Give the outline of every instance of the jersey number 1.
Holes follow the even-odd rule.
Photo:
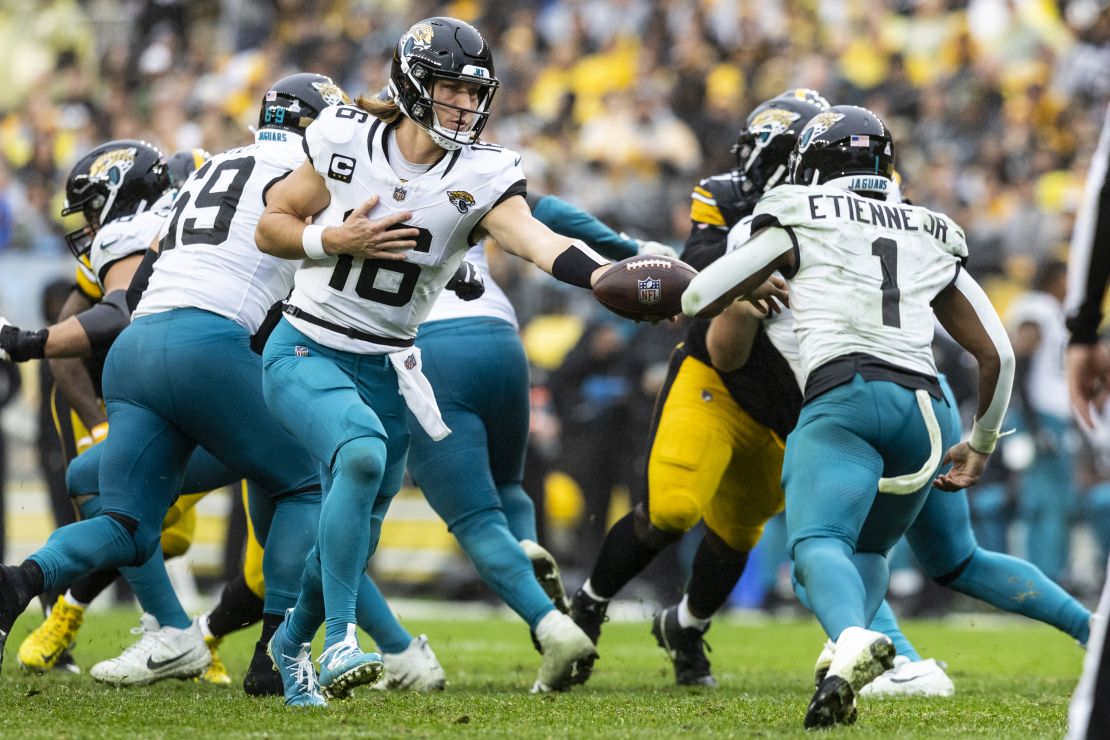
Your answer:
[[[900,328],[900,290],[897,283],[897,244],[894,240],[884,237],[875,239],[872,244],[872,255],[879,257],[882,273],[881,291],[882,295],[882,322],[884,326]]]

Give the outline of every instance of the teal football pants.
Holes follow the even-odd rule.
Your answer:
[[[421,326],[417,340],[424,362],[424,372],[433,387],[441,413],[452,434],[437,443],[426,434],[410,411],[407,421],[412,438],[408,464],[412,477],[474,564],[482,579],[533,629],[554,606],[537,581],[530,562],[518,542],[524,539],[537,540],[534,505],[521,485],[528,435],[530,409],[528,364],[517,330],[508,322],[490,317],[434,321]]]
[[[304,577],[290,627],[290,636],[299,642],[310,641],[321,623],[326,623],[325,643],[329,647],[345,639],[348,624],[356,624],[357,600],[367,562],[376,547],[385,513],[402,482],[409,437],[406,421],[407,406],[398,391],[397,377],[388,356],[381,354],[357,354],[334,349],[315,343],[283,318],[267,342],[263,359],[266,402],[282,425],[302,442],[322,471],[324,495],[316,548],[309,556],[320,560],[320,578]]]
[[[163,518],[182,487],[190,458],[198,445],[205,447],[239,478],[252,478],[274,498],[274,525],[290,535],[278,550],[282,556],[264,565],[264,576],[277,594],[295,591],[302,573],[307,542],[312,540],[314,521],[303,519],[304,503],[319,500],[319,479],[314,465],[302,446],[276,424],[262,397],[261,359],[249,349],[249,332],[231,320],[197,309],[178,309],[136,319],[117,339],[107,357],[103,386],[111,434],[100,446],[99,487],[103,515],[58,529],[43,547],[31,556],[42,568],[46,587],[71,582],[93,570],[142,564],[158,549]],[[281,612],[283,605],[271,602],[268,592],[266,611]]]

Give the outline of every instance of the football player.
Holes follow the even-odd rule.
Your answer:
[[[997,440],[1012,386],[1014,358],[1005,330],[982,290],[961,266],[968,253],[962,230],[946,216],[916,206],[890,205],[851,192],[886,190],[894,169],[894,142],[876,115],[855,106],[836,106],[813,118],[800,133],[791,164],[791,184],[768,192],[756,206],[750,240],[699,274],[683,296],[684,313],[710,317],[761,286],[777,270],[790,281],[790,300],[806,381],[804,406],[787,446],[783,470],[789,547],[797,578],[828,635],[836,644],[833,658],[804,719],[807,729],[855,721],[855,696],[867,683],[892,666],[895,650],[889,637],[867,628],[886,593],[888,572],[885,554],[917,516],[932,485],[954,491],[975,484]],[[970,439],[961,444],[951,428],[936,421],[949,413],[931,354],[934,312],[949,333],[978,360],[981,395]],[[941,475],[942,458],[953,467]]]
[[[325,703],[316,686],[299,686],[296,678],[311,675],[311,639],[321,624],[326,625],[319,683],[330,696],[344,696],[353,685],[374,681],[381,667],[376,655],[361,651],[354,630],[354,586],[377,542],[382,518],[401,481],[409,439],[405,418],[410,410],[429,439],[440,440],[452,431],[442,419],[414,342],[416,331],[471,246],[487,234],[503,249],[530,261],[563,282],[588,289],[609,263],[584,244],[558,235],[534,219],[525,200],[525,182],[518,154],[480,140],[498,84],[490,49],[475,28],[455,19],[439,17],[420,21],[403,34],[394,51],[387,101],[360,98],[357,106],[341,106],[325,112],[305,133],[309,161],[272,189],[256,235],[260,249],[293,260],[303,260],[283,319],[266,344],[264,359],[266,398],[277,419],[303,440],[313,456],[332,475],[322,511],[317,547],[307,566],[298,604],[272,639],[272,651],[279,664],[289,696],[314,704]],[[535,633],[544,655],[534,691],[566,688],[570,683],[575,662],[593,654],[593,642],[565,615],[551,609],[537,623]]]
[[[713,615],[725,602],[743,572],[748,554],[760,537],[767,520],[783,509],[783,496],[779,482],[785,437],[802,400],[789,367],[762,332],[756,338],[747,364],[728,374],[714,370],[706,348],[707,321],[695,321],[672,356],[667,380],[657,400],[648,467],[646,499],[610,529],[589,579],[573,596],[571,614],[596,644],[610,599],[661,552],[704,518],[707,530],[695,555],[690,580],[681,603],[664,608],[654,619],[652,633],[673,662],[677,684],[715,686],[702,639]],[[789,154],[799,133],[811,117],[828,108],[828,102],[813,90],[798,89],[785,92],[757,106],[746,120],[735,147],[736,169],[702,180],[692,193],[692,230],[683,253],[684,260],[701,269],[724,254],[729,229],[749,214],[762,193],[785,181]],[[592,667],[587,660],[580,667],[579,680],[587,679]]]
[[[1064,631],[1084,646],[1088,641],[1090,612],[1030,562],[1001,553],[988,551],[978,545],[971,524],[966,492],[931,492],[905,537],[926,573],[938,583],[984,601],[1000,609],[1042,621]],[[711,321],[706,341],[715,368],[729,371],[743,364],[760,326],[790,365],[800,383],[804,375],[789,309],[766,318],[762,312],[742,302],[729,307]],[[862,689],[862,696],[953,696],[955,688],[941,664],[932,658],[923,660],[901,630],[892,611],[884,599],[869,628],[891,637],[897,652],[893,667]],[[951,428],[951,435],[958,438],[963,433],[958,406],[944,376],[937,377],[948,403],[949,415],[942,421]],[[752,218],[748,217],[730,231],[728,243],[730,252],[748,240]],[[833,658],[835,644],[828,641],[815,667],[816,684],[820,684]],[[889,203],[901,202],[900,188],[895,181],[887,191],[878,193]],[[807,603],[805,588],[795,584],[799,597]],[[875,180],[860,183],[875,188]]]
[[[262,400],[260,359],[250,349],[250,331],[258,326],[270,305],[288,292],[292,266],[259,253],[253,244],[253,230],[266,188],[304,159],[300,141],[304,126],[342,92],[326,77],[307,75],[281,80],[268,94],[263,106],[264,123],[255,144],[212,159],[189,180],[160,232],[160,251],[150,250],[132,286],[141,297],[134,320],[111,347],[105,373],[105,393],[113,434],[91,451],[100,455],[101,495],[96,498],[104,514],[61,529],[21,566],[0,568],[0,644],[30,597],[57,582],[95,569],[145,559],[156,539],[157,525],[179,489],[190,455],[199,440],[217,450],[238,479],[246,473],[275,498],[252,497],[253,520],[260,540],[272,532],[282,543],[265,557],[267,613],[279,616],[296,590],[308,546],[314,539],[319,486],[315,468],[300,445],[274,424]],[[152,646],[146,661],[153,669],[170,666],[199,673],[210,660],[198,627],[189,626]],[[203,656],[191,648],[199,638]],[[107,187],[115,183],[110,176],[99,182]],[[235,417],[237,424],[223,424],[226,417]]]

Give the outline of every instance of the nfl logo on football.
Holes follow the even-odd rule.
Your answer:
[[[646,305],[658,303],[662,299],[661,286],[661,279],[649,278],[637,281],[638,289],[639,302]]]

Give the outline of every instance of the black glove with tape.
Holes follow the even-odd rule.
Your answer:
[[[475,266],[471,263],[464,260],[459,266],[455,274],[446,285],[446,289],[453,291],[461,300],[471,301],[481,297],[485,291],[484,281]]]
[[[24,331],[10,324],[4,317],[0,317],[0,360],[9,360],[17,362],[43,358],[49,330],[45,329],[35,331]]]

